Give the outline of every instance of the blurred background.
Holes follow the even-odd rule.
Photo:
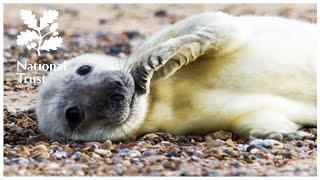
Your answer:
[[[316,21],[316,6],[311,4],[301,4],[297,5],[291,4],[226,4],[185,4],[171,4],[167,5],[163,4],[123,4],[119,5],[97,4],[76,4],[52,5],[48,4],[38,5],[25,4],[21,5],[4,5],[4,24],[14,26],[21,25],[21,21],[18,13],[20,9],[31,9],[39,18],[44,10],[55,9],[59,11],[59,24],[61,29],[72,32],[77,31],[81,32],[94,31],[111,31],[114,33],[120,33],[128,30],[135,30],[143,34],[149,34],[157,29],[161,25],[168,23],[172,23],[180,19],[190,15],[208,11],[221,11],[236,15],[243,15],[247,14],[260,15],[264,15],[283,16],[292,18],[303,19],[307,21],[314,22]]]

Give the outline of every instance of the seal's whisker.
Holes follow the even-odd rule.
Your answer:
[[[132,127],[131,126],[131,130],[133,135],[137,135],[138,133],[138,128]]]
[[[35,108],[40,107],[49,106],[50,105],[61,104],[61,102],[57,102],[59,103],[51,103],[38,106],[34,106]]]
[[[24,111],[19,111],[26,114],[29,114],[28,111],[29,109],[35,109],[39,107],[43,107],[51,105],[60,104],[60,102],[56,103],[51,103],[38,106],[33,106],[33,107],[28,109],[28,110]],[[61,109],[59,108],[63,107],[63,104],[61,104],[61,105],[56,107],[56,109]],[[34,113],[33,111],[32,113]]]
[[[118,59],[118,69],[122,69],[120,68],[121,62],[120,64],[121,59],[120,58],[116,58]]]
[[[56,111],[63,107],[64,107],[63,103],[62,105],[58,106],[53,110]]]
[[[122,127],[121,125],[120,128],[123,134],[126,138],[129,137],[130,138],[125,132]]]
[[[128,63],[130,60],[130,58],[126,58],[126,61],[124,65],[122,70],[125,71],[126,71],[126,67]]]
[[[131,70],[134,65],[134,63],[133,63],[129,65],[127,69],[127,71],[130,71],[130,68]]]

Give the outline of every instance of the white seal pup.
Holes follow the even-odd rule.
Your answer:
[[[64,140],[69,139],[103,141],[107,139],[120,140],[147,132],[165,131],[176,134],[201,134],[219,130],[228,130],[245,137],[265,137],[272,133],[292,133],[304,126],[316,126],[316,25],[304,22],[277,17],[245,16],[237,17],[220,13],[205,13],[187,18],[167,27],[153,35],[134,50],[127,60],[103,55],[88,54],[77,57],[67,62],[67,72],[55,71],[50,72],[45,83],[41,85],[38,97],[38,105],[36,110],[39,123],[39,129],[50,139]],[[129,64],[123,69],[125,63]]]

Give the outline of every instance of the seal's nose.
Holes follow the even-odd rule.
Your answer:
[[[134,84],[133,79],[129,73],[127,73],[120,71],[112,71],[105,75],[104,84],[104,86],[100,86],[103,88],[103,95],[104,97],[105,95],[106,99],[107,108],[114,108],[127,105],[131,103],[132,97],[134,93]],[[101,98],[102,97],[97,96],[97,98],[101,100]]]
[[[114,80],[108,83],[108,84],[110,91],[108,94],[108,98],[112,101],[122,101],[126,99],[125,94],[126,93],[124,89],[125,89],[125,86],[122,80]]]

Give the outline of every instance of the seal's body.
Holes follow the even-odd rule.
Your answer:
[[[316,42],[315,38],[316,32],[314,25],[273,17],[231,17],[224,14],[204,14],[185,21],[171,27],[158,36],[161,38],[171,31],[180,28],[187,32],[181,34],[188,34],[188,30],[195,26],[212,26],[217,33],[221,29],[224,33],[230,30],[231,34],[226,34],[228,42],[221,47],[217,47],[217,51],[213,50],[205,53],[194,61],[180,69],[169,78],[155,82],[151,88],[148,115],[143,126],[146,131],[164,130],[174,133],[206,132],[220,129],[233,130],[239,133],[250,133],[243,128],[281,132],[294,131],[304,125],[316,125]]]
[[[48,90],[52,88],[52,81],[61,81],[49,74],[49,81],[40,89],[38,115],[40,129],[51,138],[60,139],[99,140],[111,139],[115,140],[127,138],[136,133],[141,133],[159,131],[166,131],[176,134],[201,134],[217,130],[229,130],[246,137],[250,136],[263,137],[274,132],[286,133],[295,131],[304,126],[316,126],[316,26],[307,23],[275,17],[268,17],[246,16],[236,17],[221,13],[205,13],[185,19],[165,28],[148,39],[134,51],[127,61],[131,63],[129,72],[124,81],[134,81],[134,93],[132,84],[124,85],[127,89],[124,94],[127,98],[112,97],[114,106],[120,107],[114,111],[125,112],[113,118],[117,119],[110,129],[110,123],[97,123],[92,115],[85,117],[70,130],[70,122],[65,116],[67,105],[52,121],[40,114],[48,113],[48,109],[40,107],[53,99],[49,98],[43,103]],[[101,72],[96,72],[95,78],[105,70],[111,71],[106,60],[111,58],[94,55],[85,55],[70,62],[76,63],[75,69],[87,63],[94,67],[103,63]],[[48,128],[48,121],[57,124],[57,128]],[[78,114],[90,114],[83,108]],[[104,119],[110,119],[111,114],[105,113]],[[119,71],[113,63],[111,70]],[[50,96],[58,96],[51,92]],[[90,93],[86,96],[96,96]],[[100,59],[97,63],[92,60]],[[94,76],[90,74],[85,76]]]

